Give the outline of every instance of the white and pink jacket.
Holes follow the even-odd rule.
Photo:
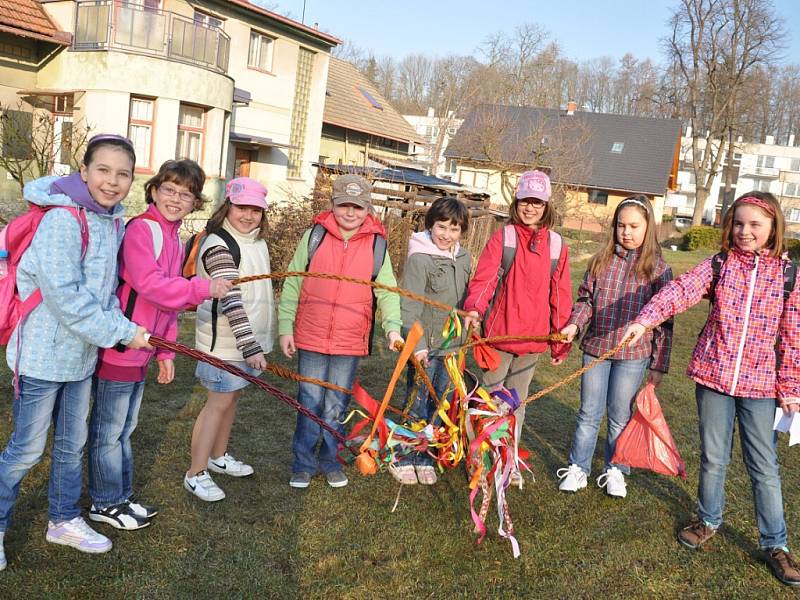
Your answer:
[[[796,286],[785,303],[783,270],[787,259],[770,257],[768,251],[763,250],[757,254],[732,250],[722,268],[715,292],[715,301],[692,355],[687,371],[688,376],[700,384],[730,396],[776,399],[782,404],[800,402],[800,285]],[[708,291],[712,280],[712,262],[709,258],[662,288],[642,310],[634,322],[652,327],[698,303]]]
[[[210,294],[210,280],[197,277],[186,279],[181,274],[184,255],[184,248],[178,235],[181,222],[170,222],[163,217],[154,204],[150,204],[144,214],[130,220],[127,224],[119,258],[119,275],[121,282],[116,292],[119,299],[121,310],[125,310],[132,289],[138,293],[131,321],[144,327],[152,334],[173,341],[177,338],[177,315],[182,309],[202,303]],[[113,380],[130,381],[130,372],[135,368],[144,369],[155,353],[160,360],[173,358],[174,354],[165,350],[126,350],[122,352],[112,348],[101,350],[97,372],[100,377]],[[156,256],[152,227],[145,221],[145,217],[160,226],[163,240],[160,254]]]

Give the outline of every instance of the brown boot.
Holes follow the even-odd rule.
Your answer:
[[[800,585],[800,568],[793,555],[781,548],[775,548],[770,550],[764,550],[764,559],[771,569],[776,578],[784,584],[795,586]]]
[[[690,523],[679,532],[677,538],[680,543],[685,546],[692,549],[696,549],[703,545],[716,534],[717,529],[710,526],[700,519],[695,518]]]

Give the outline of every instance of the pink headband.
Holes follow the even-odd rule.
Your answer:
[[[739,203],[744,203],[753,205],[758,207],[764,210],[770,217],[775,217],[776,215],[774,208],[767,202],[759,198],[751,196],[747,196],[738,200]]]

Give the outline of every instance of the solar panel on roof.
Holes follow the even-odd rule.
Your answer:
[[[375,98],[364,88],[362,86],[358,86],[358,89],[361,93],[370,103],[374,107],[379,110],[383,110],[382,104]]]

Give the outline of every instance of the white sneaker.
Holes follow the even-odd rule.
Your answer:
[[[597,478],[597,484],[600,488],[605,487],[606,492],[609,496],[621,498],[625,498],[627,494],[625,481],[623,473],[616,467],[612,467]]]
[[[583,470],[576,464],[570,464],[568,468],[564,468],[557,470],[557,477],[561,480],[559,486],[559,491],[571,492],[575,492],[586,487],[587,485],[587,476]]]
[[[191,477],[185,476],[183,484],[185,489],[200,499],[209,502],[219,501],[225,498],[226,496],[223,490],[217,486],[207,471],[203,471]]]
[[[65,521],[58,523],[48,522],[46,541],[53,543],[70,546],[87,553],[103,553],[109,551],[112,546],[111,540],[89,527],[82,517],[78,516],[69,521]]]
[[[251,475],[255,472],[252,466],[246,464],[236,459],[226,452],[224,455],[218,458],[209,458],[208,465],[208,469],[215,473],[226,474],[235,477],[243,477]]]

